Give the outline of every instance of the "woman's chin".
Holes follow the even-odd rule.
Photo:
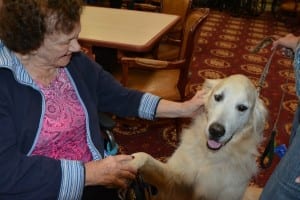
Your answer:
[[[71,59],[71,55],[69,55],[62,57],[59,61],[59,63],[58,61],[59,66],[63,66],[63,67],[69,64],[69,63]]]

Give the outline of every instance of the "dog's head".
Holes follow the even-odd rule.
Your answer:
[[[258,134],[261,136],[263,130],[267,112],[265,106],[260,98],[256,89],[252,82],[246,76],[237,74],[238,75],[233,75],[223,79],[207,79],[204,83],[203,87],[207,92],[207,100],[205,104],[205,110],[208,123],[206,128],[207,140],[208,138],[207,145],[209,149],[218,150],[239,134],[243,134],[242,130],[251,128],[254,134]]]

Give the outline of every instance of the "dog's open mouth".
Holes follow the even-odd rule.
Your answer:
[[[212,150],[217,150],[221,148],[222,147],[222,143],[216,141],[211,139],[210,138],[207,142],[207,147]]]

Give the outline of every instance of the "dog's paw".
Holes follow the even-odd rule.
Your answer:
[[[134,159],[130,161],[130,164],[137,169],[139,169],[143,167],[147,161],[147,160],[150,156],[149,154],[142,152],[137,152],[139,153],[135,153],[131,155],[135,158]]]

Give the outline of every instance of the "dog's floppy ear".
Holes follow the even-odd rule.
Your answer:
[[[254,128],[256,133],[263,133],[264,128],[268,113],[264,103],[262,99],[260,97],[259,99],[259,94],[257,94],[256,100],[254,108],[253,117]]]
[[[204,83],[203,84],[203,89],[207,91],[211,91],[222,79],[205,79]]]
[[[206,103],[213,89],[222,79],[205,79],[205,80],[202,86],[202,90],[206,91],[205,92],[205,99],[206,99],[205,101]]]

